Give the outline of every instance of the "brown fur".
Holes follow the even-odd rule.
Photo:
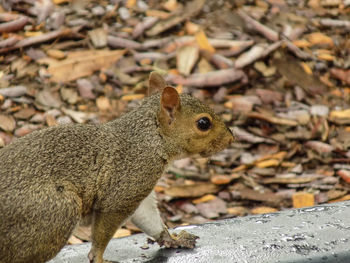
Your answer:
[[[133,213],[140,203],[151,191],[171,160],[198,153],[207,155],[222,149],[233,140],[232,135],[212,110],[197,100],[187,95],[179,95],[180,108],[176,108],[176,101],[168,100],[164,106],[160,103],[165,92],[146,98],[140,107],[107,124],[97,125],[63,125],[40,130],[18,139],[11,144],[0,150],[0,262],[43,262],[53,258],[66,243],[74,228],[84,216],[93,215],[93,247],[89,258],[99,263],[105,248],[113,234],[123,221]],[[196,116],[204,112],[213,117],[213,129],[207,134],[197,133],[195,126]],[[173,114],[165,106],[170,107]]]

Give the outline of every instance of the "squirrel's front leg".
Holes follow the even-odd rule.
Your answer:
[[[90,251],[88,256],[91,263],[107,263],[108,261],[103,260],[103,254],[108,243],[118,228],[122,223],[126,217],[121,217],[121,215],[117,213],[107,213],[95,212],[94,214],[92,226],[92,247]]]
[[[160,246],[164,246],[168,248],[176,248],[180,247],[187,248],[194,248],[196,241],[198,237],[185,231],[181,231],[178,235],[176,234],[171,235],[168,231],[161,218],[157,207],[157,203],[155,197],[155,193],[152,191],[141,203],[140,205],[131,217],[131,221],[145,233],[150,236],[154,238]]]

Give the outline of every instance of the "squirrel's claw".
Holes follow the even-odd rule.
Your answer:
[[[191,249],[195,247],[196,239],[200,238],[199,237],[182,230],[179,234],[174,233],[170,235],[168,232],[164,235],[163,234],[158,242],[159,246],[164,246],[167,248],[191,248]]]

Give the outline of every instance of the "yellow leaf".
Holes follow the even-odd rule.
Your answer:
[[[212,53],[215,53],[215,50],[213,46],[209,43],[208,39],[205,34],[203,30],[200,30],[200,31],[196,33],[195,37],[198,44],[201,49],[206,50]]]
[[[330,114],[330,118],[350,118],[350,109],[345,109],[347,110],[337,111],[331,111]]]
[[[296,166],[296,164],[292,162],[282,162],[281,165],[282,167],[291,168],[292,168]]]
[[[138,100],[143,99],[145,95],[143,94],[129,94],[131,95],[126,95],[122,96],[121,100],[124,101]]]
[[[117,230],[114,235],[113,238],[118,238],[122,237],[129,236],[131,235],[131,231],[127,229],[125,229],[121,228]]]
[[[180,84],[176,86],[176,89],[179,94],[183,93],[183,85]]]
[[[278,166],[280,162],[279,160],[275,159],[272,159],[268,160],[262,161],[256,164],[256,166],[260,168],[264,168],[274,166]]]
[[[293,203],[293,207],[296,208],[300,208],[304,207],[313,206],[315,203],[314,195],[310,193],[302,192],[296,192],[298,193],[294,193],[292,197]]]
[[[347,201],[350,200],[350,194],[348,194],[340,198],[329,201],[329,203],[339,202],[343,201]]]
[[[197,204],[206,202],[216,199],[216,196],[211,194],[208,194],[200,198],[196,199],[195,198],[192,202],[193,204]]]
[[[81,244],[83,243],[83,241],[73,235],[68,239],[68,244],[72,245]]]
[[[301,65],[306,73],[310,75],[314,74],[313,73],[312,70],[309,66],[309,65],[304,62],[301,62]]]
[[[251,212],[253,214],[261,214],[270,213],[277,212],[278,210],[274,208],[265,206],[260,206],[262,207],[257,207],[252,209]]]
[[[192,35],[193,35],[199,31],[200,30],[200,26],[196,24],[189,21],[188,20],[185,24],[185,29],[187,33],[187,34]]]
[[[247,169],[247,165],[243,165],[245,164],[235,167],[237,168],[232,169],[232,171],[233,173],[241,171],[245,171],[243,170]]]
[[[231,207],[227,208],[227,213],[231,215],[239,216],[243,216],[247,214],[248,211],[247,208],[241,206],[237,206],[235,207]]]
[[[304,48],[309,47],[312,45],[309,41],[302,39],[300,40],[296,40],[292,43],[295,45],[300,48]]]
[[[155,192],[160,193],[164,192],[165,187],[163,186],[156,185],[154,188]]]
[[[53,0],[54,4],[58,5],[59,4],[71,2],[71,0]]]
[[[43,34],[43,32],[39,31],[27,31],[23,34],[27,37],[32,37],[39,36]]]
[[[107,111],[111,109],[111,105],[109,99],[106,97],[102,96],[98,98],[97,97],[96,104],[99,109],[99,110],[103,111]]]
[[[163,5],[164,9],[166,9],[168,11],[174,11],[178,8],[178,4],[176,0],[170,0],[166,1]]]
[[[231,176],[225,175],[215,175],[211,177],[211,182],[217,185],[221,185],[230,183],[232,179]]]
[[[131,8],[135,6],[136,2],[136,0],[127,0],[126,6],[127,8]]]
[[[318,54],[317,58],[321,60],[332,61],[336,58],[332,55],[325,53],[321,53],[319,54]]]
[[[312,46],[313,45],[328,45],[333,46],[333,42],[332,38],[329,37],[324,34],[319,32],[314,32],[316,33],[311,33],[308,37],[308,39]]]

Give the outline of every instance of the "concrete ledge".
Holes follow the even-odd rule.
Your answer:
[[[143,234],[134,235],[126,238],[114,239],[110,242],[104,256],[106,260],[118,262],[158,262],[181,263],[213,262],[262,263],[273,263],[278,262],[282,263],[323,262],[339,262],[346,263],[350,262],[350,201],[301,209],[291,210],[276,213],[232,219],[195,226],[182,227],[175,230],[184,229],[199,236],[197,247],[193,250],[173,249],[161,249],[157,244],[149,245],[149,249],[140,249],[146,242],[147,237]],[[88,262],[87,255],[90,248],[90,243],[80,245],[67,246],[49,263],[61,263],[65,262],[76,263]]]

